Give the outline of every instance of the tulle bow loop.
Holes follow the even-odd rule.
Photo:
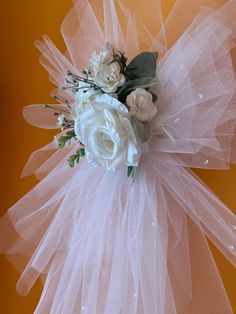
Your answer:
[[[71,144],[66,146],[62,149],[58,148],[57,139],[67,131],[64,131],[59,134],[55,136],[52,142],[37,150],[32,153],[27,162],[22,172],[21,177],[29,176],[35,174],[37,178],[41,179],[45,176],[56,167],[57,169],[60,165],[65,163],[68,168],[67,160],[72,152],[75,152],[80,147],[80,143],[77,141],[71,142]]]
[[[37,127],[47,129],[58,129],[57,122],[57,115],[55,115],[55,111],[58,114],[63,114],[68,117],[69,117],[69,113],[67,110],[67,106],[62,104],[43,105],[39,105],[35,104],[36,105],[29,105],[24,107],[23,110],[23,115],[25,120],[30,124]]]
[[[176,167],[169,167],[168,171],[169,176],[166,176],[166,172],[162,167],[161,174],[164,184],[167,189],[171,188],[171,198],[175,200],[185,211],[198,226],[199,228],[203,230],[206,234],[227,257],[234,264],[236,261],[236,252],[231,248],[236,246],[236,237],[235,232],[232,226],[236,225],[236,217],[209,189],[194,173],[187,169],[183,169]],[[182,184],[176,184],[178,179],[181,179]],[[171,180],[169,180],[170,176]]]
[[[73,66],[68,56],[64,56],[53,43],[48,36],[43,36],[43,41],[35,41],[35,45],[39,50],[42,54],[40,58],[40,62],[47,71],[49,75],[50,80],[60,89],[59,93],[63,96],[63,98],[69,101],[72,97],[73,100],[73,94],[70,89],[62,90],[61,88],[65,85],[68,72],[69,71],[75,74],[80,74],[79,67]],[[60,101],[61,97],[56,100]]]

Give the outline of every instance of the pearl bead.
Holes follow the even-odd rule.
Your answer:
[[[197,94],[197,95],[199,99],[202,99],[203,97],[204,96],[200,93]]]

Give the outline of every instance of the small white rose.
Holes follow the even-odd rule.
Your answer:
[[[127,96],[126,101],[127,104],[130,108],[130,112],[133,117],[140,121],[145,122],[151,121],[157,113],[157,109],[155,105],[152,100],[152,95],[144,89],[142,88],[138,88],[133,91]]]
[[[76,120],[74,129],[77,137],[85,146],[87,160],[92,163],[113,171],[117,170],[125,166],[137,166],[140,158],[141,151],[129,119],[129,113],[126,107],[116,99],[109,96],[110,95],[103,94],[91,99],[90,104],[86,109],[81,111]]]
[[[121,69],[119,63],[117,62],[113,62],[111,63],[105,63],[100,66],[94,78],[94,82],[100,87],[101,87],[104,92],[109,93],[113,93],[117,91],[118,87],[124,85],[125,81],[125,76],[121,73]]]
[[[100,52],[93,52],[89,60],[89,69],[91,73],[91,77],[94,81],[96,85],[100,87],[106,93],[114,93],[117,91],[118,87],[122,86],[125,82],[125,77],[121,72],[121,68],[118,62],[112,62],[113,58],[109,49],[109,45],[107,45],[105,50]]]

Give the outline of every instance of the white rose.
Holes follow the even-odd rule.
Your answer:
[[[80,114],[75,122],[75,132],[79,140],[85,145],[86,155],[88,161],[105,168],[114,171],[121,168],[125,165],[130,166],[137,166],[140,158],[141,151],[132,127],[129,120],[129,113],[126,107],[122,103],[106,94],[102,94],[97,96],[91,100],[89,106],[81,110]]]
[[[130,111],[131,115],[135,117],[138,120],[144,122],[151,121],[157,113],[157,109],[155,105],[152,100],[152,95],[144,89],[142,88],[137,88],[127,96],[126,101],[127,105],[130,107]]]
[[[102,90],[106,93],[113,93],[117,91],[118,87],[122,86],[125,82],[125,78],[123,74],[119,72],[121,70],[120,66],[118,62],[114,62],[110,63],[105,63],[100,66],[96,75],[94,79],[95,84],[102,88]]]

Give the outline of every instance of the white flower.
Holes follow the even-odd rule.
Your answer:
[[[94,79],[95,84],[102,88],[103,91],[107,93],[113,93],[117,91],[118,87],[122,86],[125,82],[125,78],[123,74],[121,73],[121,69],[119,63],[117,62],[113,62],[111,63],[103,63],[99,68]]]
[[[63,129],[64,127],[64,123],[66,118],[64,114],[60,114],[57,119],[58,121],[56,125],[58,126],[56,127]]]
[[[78,92],[75,93],[75,97],[77,101],[78,102],[80,103],[87,102],[90,97],[98,94],[102,92],[101,91],[97,89],[92,88],[90,84],[80,81],[79,84],[79,88]]]
[[[144,122],[151,121],[157,113],[157,109],[155,105],[152,100],[152,95],[144,89],[142,88],[137,88],[127,96],[126,101],[127,105],[130,107],[130,111],[131,115],[135,117],[138,120]]]
[[[90,101],[90,105],[84,108],[80,108],[81,110],[77,119],[75,122],[75,132],[79,140],[85,145],[86,155],[88,161],[92,163],[114,171],[121,168],[126,165],[129,166],[137,166],[140,158],[141,151],[132,127],[129,120],[129,113],[126,107],[122,103],[106,94],[102,94],[97,96]]]
[[[91,71],[92,79],[94,80],[95,84],[99,86],[106,93],[112,93],[116,92],[118,87],[122,86],[125,82],[125,77],[121,72],[121,68],[118,62],[112,62],[112,58],[108,45],[105,50],[100,52],[93,52],[90,58],[89,63],[89,70]]]
[[[83,106],[83,107],[89,104],[90,98],[101,93],[101,91],[93,88],[87,83],[80,81],[79,85],[79,89],[78,92],[75,93],[75,101],[73,105],[71,107],[71,117],[75,120],[77,117],[81,106]]]
[[[92,72],[96,74],[99,70],[102,65],[110,61],[110,57],[111,59],[109,48],[108,48],[103,51],[98,52],[96,51],[93,52],[89,60],[89,68]]]

